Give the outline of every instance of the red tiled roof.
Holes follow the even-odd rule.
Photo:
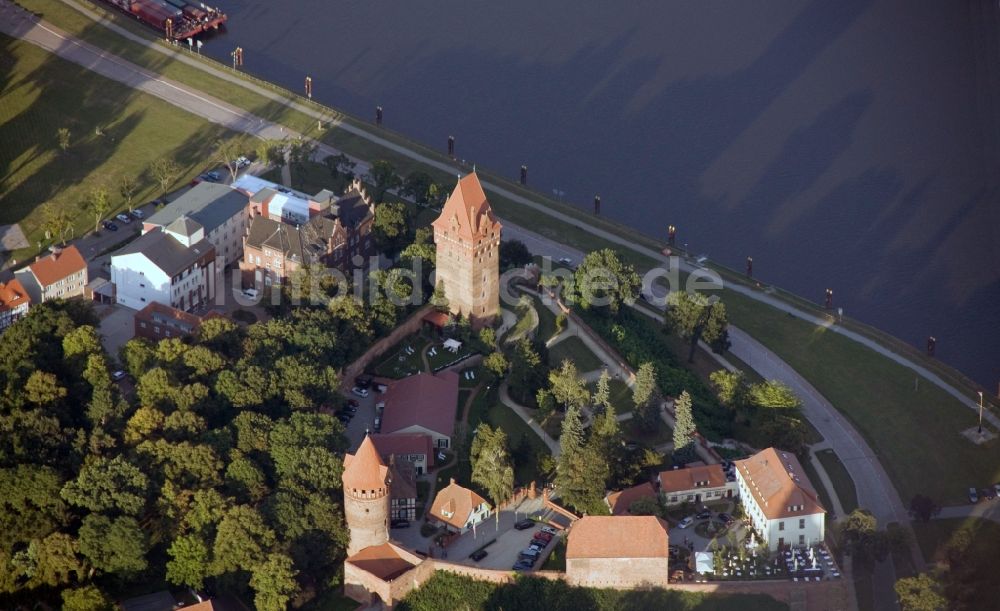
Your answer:
[[[429,435],[421,433],[392,433],[390,434],[378,434],[372,435],[372,439],[381,457],[387,462],[390,455],[404,456],[414,454],[426,454],[428,468],[434,465],[434,454],[432,440]]]
[[[452,478],[450,484],[438,492],[433,502],[430,514],[437,519],[457,528],[464,528],[474,508],[478,507],[487,501],[473,491],[457,484]]]
[[[439,328],[444,328],[448,323],[450,317],[448,313],[439,311],[432,311],[423,316],[422,320],[431,324]]]
[[[631,505],[636,501],[645,498],[656,500],[658,494],[650,482],[645,483],[619,491],[609,493],[605,499],[613,515],[623,515],[627,514]]]
[[[188,606],[182,608],[181,611],[215,611],[215,606],[211,600],[207,600],[200,603]]]
[[[17,279],[13,279],[5,283],[0,283],[0,311],[5,311],[14,309],[26,304],[30,304],[30,298],[23,286]]]
[[[566,554],[566,559],[583,558],[668,558],[668,524],[660,518],[653,516],[585,516],[573,524],[570,530]]]
[[[780,519],[826,512],[819,502],[815,491],[795,455],[789,452],[779,451],[774,448],[768,448],[746,459],[735,461],[738,477],[742,478],[760,509],[768,519]]]
[[[659,475],[660,489],[664,494],[674,493],[702,488],[713,488],[725,486],[727,480],[721,465],[717,464],[697,466],[689,466],[685,468],[663,471]]]
[[[42,289],[71,275],[86,269],[87,263],[75,246],[69,246],[51,254],[33,263],[29,267]]]
[[[351,564],[385,581],[390,581],[410,570],[416,565],[403,557],[392,543],[385,543],[380,545],[366,547],[345,560]]]
[[[343,463],[344,469],[342,474],[343,488],[347,490],[379,490],[387,487],[388,469],[386,465],[381,459],[370,436],[366,436],[355,455],[345,454]]]
[[[492,211],[477,175],[473,172],[459,180],[454,190],[446,202],[439,217],[432,224],[436,231],[446,232],[455,227],[459,236],[465,239],[471,239],[500,231],[500,225]]]
[[[452,371],[445,371],[436,375],[424,372],[399,380],[391,384],[384,397],[386,405],[383,415],[382,430],[389,434],[416,425],[450,438],[453,434],[459,389],[458,374]]]

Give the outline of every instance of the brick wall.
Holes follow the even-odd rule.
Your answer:
[[[434,308],[428,304],[419,309],[404,322],[395,328],[390,335],[376,342],[359,358],[345,367],[341,375],[341,388],[348,389],[354,385],[354,379],[363,372],[374,361],[380,357],[390,348],[406,337],[420,330],[423,323],[422,318]]]
[[[668,587],[668,567],[666,558],[572,558],[567,560],[566,580],[570,585],[603,588],[635,588]]]

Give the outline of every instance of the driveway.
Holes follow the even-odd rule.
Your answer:
[[[365,437],[366,432],[374,432],[375,404],[381,401],[383,395],[371,389],[367,398],[358,397],[350,392],[350,386],[340,389],[344,396],[359,403],[356,414],[346,426],[346,431],[349,442],[349,452],[355,452]]]
[[[108,309],[98,312],[101,317],[99,328],[103,346],[108,353],[117,359],[119,348],[134,337],[134,316],[137,311],[118,305],[103,307]]]

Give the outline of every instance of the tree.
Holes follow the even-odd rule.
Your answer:
[[[42,228],[46,233],[47,237],[58,238],[64,247],[65,246],[67,233],[71,231],[73,227],[73,219],[65,209],[52,202],[44,203]]]
[[[205,577],[209,576],[209,551],[202,537],[195,535],[182,535],[174,540],[168,549],[168,553],[171,558],[166,565],[166,579],[176,585],[186,586],[197,589],[202,589]]]
[[[139,379],[144,373],[155,365],[157,360],[155,348],[149,340],[140,337],[136,337],[126,342],[119,350],[119,359],[128,373],[135,379]],[[216,319],[210,319],[207,323]]]
[[[212,574],[217,575],[243,570],[256,566],[264,561],[276,542],[275,532],[268,527],[260,513],[253,507],[241,505],[232,508],[225,514],[218,526],[213,551]]]
[[[656,373],[655,367],[652,362],[643,362],[636,373],[635,382],[633,386],[633,400],[636,410],[636,415],[643,427],[649,430],[656,430],[659,412],[654,403],[655,394],[657,390]]]
[[[600,453],[597,443],[587,443],[580,418],[580,408],[576,405],[571,405],[567,410],[562,426],[562,432],[559,439],[561,451],[558,461],[556,477],[556,485],[560,490],[564,501],[578,510],[594,514],[608,513],[603,501],[605,485],[609,470],[608,463]]]
[[[661,512],[661,508],[658,502],[653,497],[642,497],[632,502],[628,508],[628,514],[635,516],[659,516]]]
[[[95,215],[95,232],[99,230],[101,222],[104,217],[111,209],[110,199],[107,190],[103,187],[96,187],[91,189],[83,205],[84,209]]]
[[[404,179],[400,193],[410,198],[415,202],[419,204],[426,204],[428,201],[430,188],[433,184],[433,178],[425,172],[421,171],[413,171]]]
[[[710,374],[709,378],[712,386],[715,390],[720,403],[724,406],[735,411],[743,408],[747,404],[749,390],[743,371],[737,371],[731,372],[723,368]]]
[[[755,407],[798,410],[801,406],[801,401],[791,388],[776,379],[751,385],[748,393],[750,401]]]
[[[254,602],[255,608],[261,611],[285,611],[288,607],[288,603],[300,589],[296,580],[297,571],[295,571],[292,559],[285,554],[273,553],[268,555],[265,561],[252,568],[251,574],[250,585],[255,591]]]
[[[910,505],[910,511],[913,516],[924,522],[928,522],[938,510],[936,503],[931,498],[918,494],[912,498]]]
[[[284,140],[266,139],[258,142],[256,152],[258,160],[268,167],[282,167],[285,162],[285,151],[287,144]]]
[[[28,401],[40,406],[51,406],[67,396],[67,389],[60,385],[58,379],[54,374],[41,371],[35,371],[29,377],[25,385],[24,390]]]
[[[877,519],[871,512],[865,509],[859,508],[851,512],[841,524],[841,535],[844,545],[850,548],[857,561],[863,564],[870,564],[872,560],[879,556],[883,556],[886,550],[882,549],[884,542],[878,531]]]
[[[241,144],[238,140],[231,139],[217,139],[214,144],[214,153],[213,160],[222,165],[229,171],[232,183],[236,180],[237,173],[240,168],[237,160],[244,155]]]
[[[63,602],[62,611],[109,611],[115,608],[113,601],[102,591],[96,585],[90,584],[75,588],[62,590],[61,596]]]
[[[512,460],[507,444],[507,435],[500,427],[494,429],[487,424],[481,423],[473,440],[470,455],[472,466],[471,480],[482,487],[493,502],[498,525],[501,504],[513,495],[514,473]]]
[[[591,398],[585,382],[578,374],[575,364],[568,359],[563,361],[560,368],[549,372],[550,390],[554,398],[566,409],[572,407],[581,408],[589,402]]]
[[[575,271],[571,297],[578,301],[585,310],[594,307],[607,307],[601,310],[615,316],[623,304],[633,304],[641,287],[641,280],[631,264],[623,262],[615,251],[607,248],[587,254]]]
[[[608,369],[604,367],[596,383],[595,390],[593,397],[594,404],[606,410],[613,407],[610,400],[610,375]]]
[[[369,172],[369,178],[374,186],[374,199],[376,203],[382,203],[386,192],[398,188],[402,185],[402,181],[396,173],[395,167],[389,162],[384,160],[377,160],[372,163]]]
[[[696,430],[692,412],[692,403],[691,398],[687,391],[683,391],[675,402],[675,424],[673,434],[674,454],[682,460],[690,460],[695,454],[695,439],[694,435]]]
[[[301,187],[304,181],[304,169],[306,162],[310,161],[315,153],[318,149],[318,145],[315,141],[300,137],[292,141],[288,149],[288,154],[290,165],[292,172],[293,182]]]
[[[514,343],[509,359],[510,367],[507,379],[510,391],[513,397],[520,402],[524,403],[534,396],[544,383],[545,379],[545,372],[541,365],[541,358],[529,339],[523,338]]]
[[[26,549],[15,554],[11,559],[11,563],[18,574],[27,580],[23,587],[34,588],[43,586],[54,587],[63,586],[81,578],[85,572],[85,565],[78,556],[79,546],[72,536],[55,531],[42,539],[33,539]]]
[[[916,576],[901,579],[896,582],[894,588],[902,611],[942,611],[948,607],[948,602],[940,592],[940,585],[929,574],[923,573]]]
[[[503,378],[506,374],[510,366],[508,360],[501,351],[495,351],[491,353],[484,359],[483,364],[486,368],[498,378]]]
[[[118,183],[119,193],[122,197],[130,213],[133,211],[133,199],[138,188],[137,182],[130,175],[122,175],[120,178]]]
[[[698,292],[674,291],[668,297],[668,306],[664,319],[664,325],[667,332],[675,332],[681,337],[690,340],[689,362],[693,362],[693,358],[699,340],[704,339],[714,352],[721,353],[728,349],[730,345],[727,328],[728,323],[725,307],[720,301],[712,302]]]
[[[93,513],[84,518],[79,531],[80,550],[96,569],[108,573],[132,574],[144,570],[147,566],[145,555],[149,546],[146,536],[136,520],[127,516],[112,519],[100,514]]]
[[[393,255],[404,247],[409,225],[406,205],[400,202],[386,202],[376,206],[372,228],[376,242],[381,250],[389,255]]]
[[[479,337],[481,342],[491,349],[495,349],[497,346],[497,340],[496,331],[490,327],[485,327],[480,330]]]
[[[57,135],[59,148],[64,152],[67,151],[71,144],[71,132],[67,127],[62,127],[57,130]]]
[[[159,158],[150,165],[150,174],[159,185],[161,192],[161,197],[165,198],[169,187],[179,176],[181,172],[181,168],[174,160],[167,158]]]
[[[720,300],[710,306],[707,311],[707,317],[701,331],[701,338],[708,344],[712,351],[718,354],[722,354],[730,348],[731,344],[728,334],[728,319],[725,306]]]
[[[90,325],[82,325],[67,333],[62,342],[64,358],[75,374],[80,375],[83,371],[91,355],[102,355],[103,351],[99,335],[94,327]]]
[[[518,240],[506,240],[500,242],[499,253],[499,267],[501,271],[517,268],[521,268],[533,261],[533,256],[524,243]]]
[[[145,474],[122,457],[118,456],[112,459],[97,458],[82,467],[76,479],[69,481],[64,487],[61,494],[64,499],[73,504],[87,509],[92,512],[118,512],[129,515],[140,515],[145,505],[149,482]]]

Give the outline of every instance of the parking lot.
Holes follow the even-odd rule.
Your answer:
[[[353,453],[360,445],[364,438],[366,432],[374,432],[375,404],[381,401],[382,394],[371,388],[367,398],[360,397],[351,393],[351,387],[346,387],[341,389],[342,394],[349,400],[357,401],[356,412],[345,427],[350,446],[348,451]],[[337,405],[338,409],[342,406]]]

